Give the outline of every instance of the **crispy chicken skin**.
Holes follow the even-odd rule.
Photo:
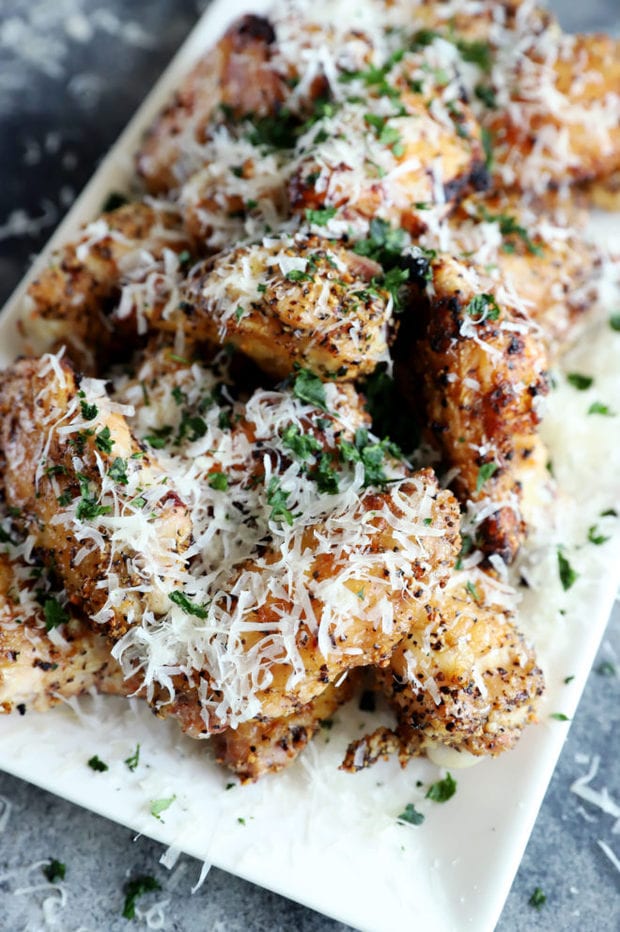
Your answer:
[[[330,685],[315,699],[290,716],[263,721],[253,720],[242,724],[236,729],[230,729],[212,736],[210,743],[215,752],[217,762],[236,773],[243,783],[254,782],[266,774],[280,771],[291,764],[305,748],[323,721],[328,720],[340,706],[351,698],[354,685],[354,678],[350,675],[341,686]]]
[[[80,533],[80,515],[104,515],[112,510],[112,504],[101,505],[102,480],[119,474],[118,459],[144,492],[155,489],[156,500],[150,505],[163,576],[178,570],[190,530],[185,508],[173,491],[156,491],[163,475],[155,462],[133,439],[123,416],[103,403],[94,416],[83,419],[83,429],[65,433],[60,422],[67,419],[71,411],[77,416],[81,406],[80,389],[70,365],[62,361],[53,367],[49,356],[41,360],[23,359],[0,375],[0,487],[6,501],[19,510],[21,527],[32,535],[46,562],[65,587],[71,603],[93,617],[106,602],[106,587],[101,585],[112,573],[117,574],[124,595],[109,618],[99,629],[116,639],[126,631],[129,617],[139,618],[146,605],[157,610],[160,593],[157,586],[146,598],[137,591],[144,569],[125,548],[113,548],[109,534],[100,533],[97,546],[87,546],[88,537]],[[122,479],[110,492],[130,514],[146,505],[146,500],[133,506],[126,497]]]
[[[432,284],[427,286],[427,300],[413,305],[409,313],[418,338],[408,335],[399,350],[404,378],[413,370],[416,387],[422,394],[429,431],[449,470],[458,470],[453,482],[462,502],[491,503],[496,506],[479,527],[480,545],[488,553],[498,553],[507,562],[514,560],[525,530],[519,507],[524,483],[541,479],[541,457],[535,454],[541,444],[536,435],[539,418],[537,399],[547,391],[545,351],[525,318],[510,304],[508,293],[453,258],[432,261]]]
[[[503,588],[481,571],[466,571],[455,575],[427,608],[427,617],[414,627],[395,650],[388,667],[374,671],[376,682],[387,697],[397,716],[398,727],[395,732],[385,727],[352,744],[348,750],[343,769],[355,771],[371,764],[379,757],[396,752],[404,763],[408,756],[420,754],[437,744],[475,755],[496,755],[513,747],[524,727],[536,719],[536,707],[544,688],[543,677],[531,648],[516,629],[512,615],[501,598]]]
[[[26,581],[15,573],[19,558],[11,558],[4,552],[0,557],[0,712],[8,713],[16,710],[23,714],[27,711],[44,712],[65,698],[82,694],[92,689],[108,694],[127,695],[135,684],[124,680],[120,668],[109,652],[109,646],[104,638],[91,632],[84,622],[74,617],[63,622],[59,629],[62,636],[56,641],[51,641],[45,625],[43,608],[31,598],[32,577]],[[30,568],[23,564],[26,573]]]
[[[389,293],[371,280],[382,271],[379,265],[346,249],[339,244],[311,237],[300,242],[292,238],[272,239],[268,243],[242,247],[219,255],[212,261],[196,266],[182,288],[182,299],[179,310],[166,318],[153,319],[153,326],[174,331],[181,327],[189,339],[232,345],[246,354],[271,376],[283,378],[301,365],[324,377],[351,380],[373,371],[379,362],[387,358],[387,333],[392,304]]]
[[[226,113],[237,119],[247,116],[263,117],[276,111],[288,92],[285,80],[271,64],[275,34],[269,21],[262,16],[248,15],[236,21],[213,48],[199,60],[176,93],[172,101],[161,114],[147,134],[136,160],[138,172],[150,193],[161,194],[177,186],[203,164],[199,152],[218,117]]]
[[[160,208],[141,203],[131,203],[105,214],[84,228],[79,238],[65,246],[52,260],[51,264],[29,285],[25,311],[20,325],[27,343],[34,353],[54,351],[65,344],[71,357],[85,372],[96,372],[115,340],[107,313],[121,301],[123,285],[144,284],[143,292],[128,287],[126,297],[117,309],[117,319],[140,316],[142,301],[163,308],[169,299],[169,284],[164,277],[166,252],[174,270],[178,272],[177,254],[192,248],[188,236],[182,232],[179,214],[172,207]]]

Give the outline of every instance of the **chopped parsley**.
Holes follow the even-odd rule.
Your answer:
[[[456,793],[457,783],[448,771],[445,778],[434,783],[430,786],[426,794],[426,798],[439,803],[443,803],[449,800]]]
[[[401,228],[393,227],[386,221],[379,218],[373,218],[369,225],[369,237],[354,244],[353,250],[359,255],[365,256],[373,259],[388,269],[394,265],[401,257],[402,252],[406,244],[406,232]]]
[[[127,466],[127,461],[119,457],[116,457],[113,462],[108,472],[109,477],[114,481],[123,485],[128,485]]]
[[[46,631],[49,631],[68,621],[69,617],[65,610],[55,598],[46,598],[43,607]]]
[[[245,313],[245,308],[244,308],[240,305],[236,307],[235,314],[235,319],[237,323],[241,320]]]
[[[591,404],[588,410],[587,414],[594,414],[611,417],[615,417],[615,413],[606,405],[598,401]]]
[[[49,864],[45,865],[42,869],[43,874],[50,883],[54,883],[60,880],[64,880],[66,875],[66,865],[55,858],[51,858]]]
[[[150,810],[151,815],[161,821],[161,813],[170,808],[170,807],[176,799],[176,794],[168,798],[163,798],[155,800],[151,803]]]
[[[371,281],[371,287],[381,287],[391,294],[393,301],[394,309],[397,311],[402,308],[401,291],[402,287],[409,280],[409,269],[403,269],[398,267],[394,267],[381,276],[374,277]]]
[[[584,391],[591,387],[594,381],[593,377],[588,376],[578,373],[569,373],[567,376],[567,382],[579,391]]]
[[[305,212],[307,222],[320,227],[326,226],[335,215],[337,210],[334,206],[321,209],[313,209],[307,208]]]
[[[364,486],[382,486],[390,482],[383,469],[386,455],[399,458],[403,455],[397,445],[387,439],[378,441],[369,439],[368,430],[359,427],[355,434],[354,443],[344,440],[340,440],[340,453],[343,461],[352,463],[361,462],[364,468]]]
[[[486,482],[495,474],[499,467],[497,463],[493,462],[488,462],[481,465],[478,472],[476,487],[477,492],[481,491]]]
[[[333,468],[331,455],[327,453],[322,453],[319,458],[317,468],[311,473],[312,477],[316,483],[319,492],[329,494],[337,494],[339,490],[337,471]]]
[[[483,71],[487,73],[491,71],[493,63],[492,51],[490,46],[487,42],[478,40],[470,41],[459,39],[455,43],[464,61],[476,65]]]
[[[112,510],[112,507],[108,505],[100,505],[97,500],[92,494],[90,490],[90,480],[85,474],[77,473],[80,486],[80,492],[81,496],[76,509],[76,519],[85,521],[92,520],[98,517],[109,514]]]
[[[95,755],[88,760],[88,765],[93,771],[98,772],[104,772],[109,770],[109,766],[104,762],[96,755]]]
[[[566,591],[570,589],[578,579],[579,575],[572,567],[560,548],[557,551],[559,577],[563,588]]]
[[[306,272],[299,269],[293,269],[286,273],[285,277],[288,281],[295,282],[313,282],[314,280],[313,276]]]
[[[295,146],[299,124],[298,119],[286,108],[282,108],[278,113],[262,117],[254,120],[251,129],[247,135],[248,139],[253,145],[279,149],[289,149]]]
[[[96,405],[90,404],[83,400],[81,400],[80,403],[81,413],[83,418],[88,421],[92,420],[97,417],[98,409]]]
[[[530,253],[539,257],[543,255],[543,250],[541,246],[533,242],[526,228],[520,225],[513,216],[506,214],[492,214],[483,207],[481,213],[481,218],[487,222],[498,223],[500,232],[502,236],[516,236],[520,238]],[[514,247],[509,244],[504,244],[503,251],[510,253],[514,251]]]
[[[472,597],[476,602],[480,602],[480,596],[476,587],[474,583],[469,579],[466,584],[466,590]]]
[[[563,713],[551,713],[549,717],[552,719],[559,721],[564,722],[570,721],[569,717],[567,716]]]
[[[294,519],[292,512],[286,506],[289,493],[282,489],[278,477],[272,475],[267,488],[267,502],[271,507],[270,520],[275,521],[284,521],[291,527]]]
[[[415,806],[411,803],[408,803],[403,811],[397,818],[398,822],[407,823],[416,826],[421,825],[425,820],[424,814],[416,810]]]
[[[614,314],[609,318],[609,322],[611,329],[617,332],[620,332],[620,312]]]
[[[474,91],[475,96],[487,107],[490,109],[494,109],[497,107],[497,103],[495,91],[491,86],[480,83],[475,86]]]
[[[480,132],[480,136],[483,149],[485,156],[485,168],[489,171],[491,170],[494,162],[493,149],[493,134],[485,127],[483,127]]]
[[[493,295],[488,293],[482,293],[474,296],[465,308],[465,313],[472,317],[477,318],[476,323],[486,319],[493,321],[497,320],[500,315],[500,309]]]
[[[208,479],[210,487],[218,491],[226,491],[228,488],[228,478],[226,474],[221,472],[214,472],[209,475]]]
[[[142,875],[126,883],[124,887],[125,899],[122,916],[127,919],[135,919],[135,906],[137,898],[154,891],[161,890],[161,886],[157,880],[151,876],[146,875]]]
[[[603,544],[607,542],[611,537],[599,533],[597,526],[594,525],[589,527],[587,537],[588,541],[593,544],[598,546]]]
[[[129,203],[129,199],[125,195],[115,191],[112,191],[107,197],[101,208],[103,213],[111,212],[116,210],[120,207]]]
[[[604,661],[596,667],[596,673],[602,676],[611,677],[615,677],[617,674],[617,668],[612,662],[608,661]]]
[[[139,763],[140,753],[140,744],[138,743],[134,752],[131,756],[124,760],[124,762],[130,771],[135,771]]]
[[[208,613],[206,605],[199,605],[189,600],[181,590],[173,590],[168,596],[171,602],[177,605],[187,614],[203,619],[207,618]]]
[[[104,453],[111,453],[114,441],[111,437],[110,427],[106,426],[96,435],[95,442],[97,449]]]
[[[172,433],[173,428],[168,425],[158,428],[154,428],[152,434],[146,436],[144,439],[153,449],[160,449],[164,448],[168,439]]]
[[[327,406],[325,394],[325,387],[321,379],[310,371],[305,369],[300,369],[295,378],[293,386],[293,393],[295,397],[327,412]]]
[[[282,440],[283,444],[286,448],[291,450],[293,454],[301,460],[305,460],[322,449],[321,443],[311,434],[303,434],[296,425],[290,425],[282,432]]]
[[[563,682],[567,685],[571,683],[575,678],[575,676],[574,675],[570,675],[566,677],[565,677]]]
[[[546,901],[546,896],[540,887],[536,887],[531,896],[528,902],[530,906],[538,910],[540,910]]]

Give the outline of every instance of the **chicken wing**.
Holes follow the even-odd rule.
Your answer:
[[[149,322],[153,328],[175,331],[181,327],[189,339],[231,344],[246,354],[271,376],[283,378],[299,366],[306,367],[323,376],[340,380],[351,380],[374,369],[378,363],[388,357],[387,340],[393,302],[391,296],[382,283],[380,266],[334,243],[314,237],[307,238],[274,237],[257,244],[221,253],[213,261],[196,266],[182,288],[182,300],[178,310],[165,317],[153,314]]]
[[[329,719],[340,706],[351,698],[355,679],[350,675],[341,686],[329,685],[319,696],[290,716],[263,721],[256,720],[240,724],[236,729],[229,729],[211,737],[210,742],[215,752],[217,762],[238,774],[243,783],[254,782],[267,773],[278,772],[291,764],[305,748],[323,722]]]
[[[128,695],[137,684],[125,681],[119,665],[110,655],[109,645],[104,638],[95,634],[80,620],[69,615],[54,593],[40,588],[36,591],[31,567],[18,557],[4,553],[0,557],[0,712],[7,713],[16,710],[23,715],[29,710],[40,712],[48,710],[63,699],[82,694],[94,689],[101,693]]]
[[[441,451],[461,500],[472,504],[477,515],[479,544],[488,553],[497,553],[510,563],[518,550],[525,528],[520,508],[524,484],[542,481],[545,460],[536,431],[540,418],[539,400],[547,392],[545,352],[525,314],[518,310],[507,290],[451,257],[431,262],[425,302],[412,304],[399,352],[401,377],[405,383],[414,372],[414,387],[408,393],[422,393],[430,434]]]
[[[160,194],[178,186],[208,161],[208,155],[201,151],[211,132],[226,115],[238,119],[244,116],[265,117],[275,112],[287,95],[285,76],[278,73],[271,63],[275,37],[273,26],[265,17],[248,15],[236,21],[213,48],[197,62],[171,101],[148,132],[136,159],[138,173],[151,193]]]
[[[163,317],[177,303],[176,286],[182,272],[183,256],[189,260],[190,239],[182,230],[180,216],[172,206],[162,207],[133,202],[105,214],[84,228],[78,240],[67,245],[53,258],[51,263],[29,287],[20,326],[32,353],[38,354],[67,346],[69,354],[84,371],[94,373],[100,368],[114,339],[108,313],[116,306],[116,322],[132,319],[138,333],[145,332],[142,322],[148,307],[155,306]]]
[[[353,743],[348,750],[343,769],[357,770],[390,753],[398,752],[404,764],[408,756],[422,754],[438,745],[479,756],[495,755],[513,747],[525,726],[536,719],[536,707],[544,688],[543,678],[532,649],[517,630],[509,604],[514,598],[509,589],[481,571],[472,570],[456,574],[428,607],[427,619],[411,630],[395,651],[388,667],[375,672],[376,681],[387,697],[397,716],[397,731],[381,728],[369,736]]]

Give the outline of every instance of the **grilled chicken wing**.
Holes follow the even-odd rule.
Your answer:
[[[278,73],[271,63],[275,33],[269,21],[262,16],[248,15],[236,21],[213,48],[195,65],[169,104],[150,129],[137,156],[138,173],[151,193],[158,194],[175,188],[206,163],[209,157],[201,151],[219,120],[228,115],[237,119],[251,115],[256,118],[266,117],[276,111],[288,93],[284,76]]]
[[[282,237],[219,254],[214,261],[195,267],[182,289],[182,300],[179,310],[166,317],[152,318],[151,326],[174,331],[181,327],[189,339],[231,344],[246,354],[270,375],[283,378],[300,365],[326,377],[347,380],[372,372],[378,363],[387,358],[387,331],[392,309],[391,295],[373,277],[381,272],[380,266],[347,250],[340,245],[313,237],[306,240]]]
[[[427,105],[425,98],[408,90],[405,79],[398,77],[393,79],[395,100],[380,97],[359,103],[342,102],[312,126],[298,142],[299,159],[289,186],[289,195],[292,209],[314,225],[325,226],[329,235],[341,236],[351,231],[358,237],[366,234],[372,218],[379,218],[415,233],[425,230],[430,219],[439,220],[447,214],[458,198],[478,184],[485,184],[482,147],[478,137],[478,129],[467,107],[459,101],[451,101],[452,107],[439,115]]]
[[[102,693],[127,695],[137,685],[124,680],[120,667],[110,654],[106,640],[90,631],[83,621],[68,615],[53,592],[48,592],[37,601],[31,567],[18,555],[3,553],[0,557],[0,712],[19,711],[22,715],[28,710],[42,712],[54,706],[62,699],[88,692],[93,688]]]
[[[117,322],[130,318],[135,321],[138,332],[144,332],[141,322],[147,307],[155,306],[164,317],[171,305],[175,306],[175,287],[181,275],[179,255],[192,247],[188,237],[182,230],[179,214],[169,205],[163,208],[142,203],[132,203],[105,214],[84,228],[78,240],[65,246],[53,259],[51,265],[30,285],[20,326],[32,352],[38,354],[67,346],[69,354],[84,371],[96,372],[114,339],[107,313],[115,306]]]
[[[468,198],[463,201],[455,213],[437,229],[424,235],[419,242],[426,248],[450,254],[466,265],[472,265],[500,284],[504,283],[510,293],[518,298],[520,308],[530,320],[539,325],[549,353],[555,356],[575,337],[586,312],[593,306],[595,294],[595,274],[600,265],[599,251],[580,236],[578,230],[584,223],[584,217],[574,204],[548,196],[542,204],[509,194]]]
[[[451,257],[431,262],[432,281],[426,286],[427,301],[410,308],[411,325],[418,338],[407,335],[401,348],[403,378],[413,371],[423,398],[429,430],[449,470],[454,470],[454,484],[463,502],[473,502],[480,521],[480,544],[487,553],[497,553],[509,563],[518,550],[525,528],[519,507],[525,483],[542,481],[545,461],[536,431],[540,418],[538,400],[546,391],[546,355],[527,318],[515,308],[507,291]]]
[[[350,675],[341,686],[329,685],[318,697],[290,716],[263,721],[250,721],[212,736],[210,742],[215,751],[216,761],[239,775],[243,783],[254,782],[267,773],[277,772],[290,765],[307,745],[324,720],[328,720],[339,707],[352,697],[354,681]]]
[[[185,509],[178,496],[165,484],[167,479],[149,454],[133,440],[122,412],[106,398],[104,382],[84,379],[79,385],[69,365],[50,356],[39,360],[24,359],[0,375],[0,484],[6,501],[19,510],[21,522],[66,590],[70,601],[92,617],[99,614],[109,597],[108,587],[118,588],[114,606],[97,619],[105,630],[118,637],[146,611],[157,612],[165,591],[161,588],[163,580],[180,572],[190,529]],[[111,513],[117,516],[116,528],[109,523]],[[149,581],[148,592],[143,591],[145,579]]]
[[[525,726],[536,719],[536,706],[544,688],[543,679],[532,649],[515,627],[513,616],[505,604],[511,597],[507,588],[482,572],[469,570],[455,575],[428,607],[426,619],[412,629],[395,650],[388,667],[375,672],[376,682],[385,693],[397,716],[398,728],[395,732],[384,727],[350,746],[342,769],[357,770],[390,753],[399,753],[403,762],[410,756],[424,753],[438,744],[475,755],[495,755],[512,747]]]

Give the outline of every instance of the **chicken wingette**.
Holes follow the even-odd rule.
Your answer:
[[[107,362],[111,348],[121,349],[123,343],[121,331],[129,327],[135,333],[144,333],[143,319],[147,309],[155,306],[163,317],[177,303],[176,286],[190,257],[191,241],[181,228],[181,218],[173,206],[157,207],[138,202],[125,205],[102,215],[83,229],[79,238],[63,247],[29,286],[20,327],[31,352],[38,354],[66,346],[69,354],[84,372],[95,373]],[[116,333],[112,328],[109,317],[113,308],[116,313]]]
[[[246,354],[271,376],[283,378],[301,365],[324,377],[348,381],[373,371],[378,363],[388,358],[388,331],[394,301],[379,277],[382,269],[375,262],[351,252],[339,244],[313,237],[272,237],[260,243],[220,253],[215,259],[196,266],[183,284],[179,309],[165,317],[154,313],[149,322],[151,328],[173,332],[181,329],[189,340],[232,345]]]
[[[540,400],[547,390],[545,349],[524,313],[514,306],[508,292],[476,270],[452,258],[432,260],[422,292],[411,301],[397,354],[403,386],[416,403],[421,393],[429,435],[440,451],[462,503],[471,503],[478,518],[477,542],[487,554],[498,554],[507,562],[513,561],[526,531],[521,508],[525,484],[545,481],[545,458],[537,431],[540,418]]]
[[[307,745],[324,721],[328,721],[336,710],[353,696],[354,678],[350,676],[339,686],[329,685],[318,697],[289,716],[262,721],[254,720],[240,724],[236,729],[228,729],[211,737],[210,744],[214,749],[217,762],[236,773],[244,783],[253,782],[268,773],[277,772],[292,764]]]
[[[357,770],[390,753],[397,753],[404,764],[409,757],[426,753],[439,745],[477,756],[496,755],[513,747],[525,726],[536,720],[536,709],[545,684],[533,650],[516,628],[513,613],[507,605],[511,598],[509,588],[478,570],[469,570],[456,574],[428,607],[426,618],[412,629],[395,650],[388,667],[374,671],[375,683],[385,694],[397,717],[397,730],[381,727],[372,734],[353,743],[348,750],[343,769]]]
[[[464,264],[473,266],[507,288],[529,320],[537,324],[550,356],[555,357],[576,337],[589,309],[593,307],[596,295],[596,273],[600,266],[600,252],[579,233],[585,222],[584,214],[573,203],[561,198],[548,196],[530,201],[511,193],[471,197],[463,201],[453,215],[435,230],[427,232],[419,241],[425,248],[450,254]]]
[[[238,119],[250,115],[259,119],[275,113],[288,93],[284,77],[271,64],[275,35],[272,24],[262,16],[248,15],[236,21],[213,48],[202,57],[187,76],[172,100],[159,116],[148,132],[136,159],[138,173],[151,193],[160,194],[178,186],[207,162],[209,156],[200,152],[211,132],[226,115]]]
[[[125,680],[119,665],[111,656],[109,645],[105,638],[92,632],[83,621],[69,614],[51,590],[38,598],[33,585],[32,567],[19,557],[2,553],[0,557],[0,712],[47,711],[62,700],[94,690],[107,694],[128,695],[137,684]],[[53,629],[56,636],[49,637]]]

